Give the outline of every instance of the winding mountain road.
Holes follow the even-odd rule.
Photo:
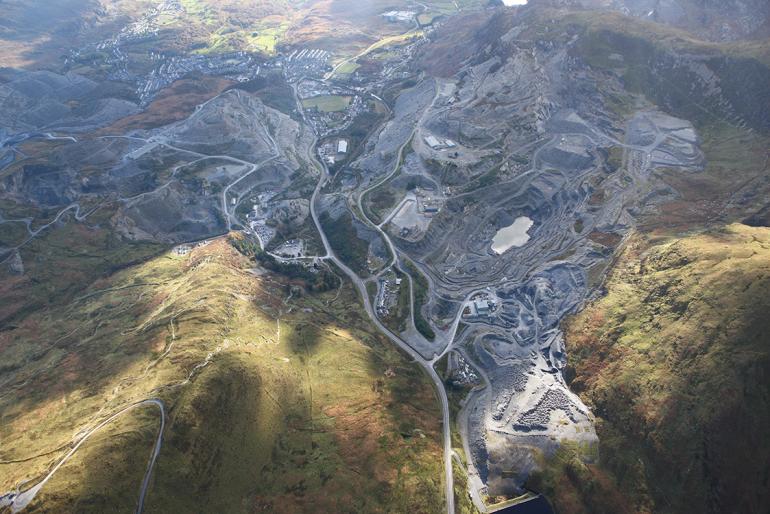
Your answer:
[[[44,478],[33,487],[15,495],[6,495],[5,499],[10,500],[9,505],[13,513],[20,512],[29,505],[44,486],[54,475],[78,450],[90,437],[124,414],[140,406],[151,405],[158,407],[161,415],[161,423],[151,456],[142,482],[135,512],[137,514],[142,514],[149,484],[153,470],[162,446],[162,438],[165,427],[166,417],[165,407],[161,399],[151,398],[134,403],[118,411],[84,434],[75,445],[54,467]]]

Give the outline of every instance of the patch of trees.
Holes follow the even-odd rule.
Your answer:
[[[253,79],[246,82],[233,85],[228,89],[240,89],[255,94],[267,105],[289,115],[293,115],[296,108],[296,104],[291,87],[286,82],[284,78],[278,74],[273,73],[263,76],[261,75]]]
[[[350,215],[346,214],[335,220],[330,217],[329,214],[324,212],[320,217],[320,221],[329,242],[337,256],[344,262],[355,270],[361,272],[367,272],[368,242],[360,239],[357,234]]]
[[[323,292],[338,288],[341,284],[339,278],[331,270],[324,268],[313,271],[302,265],[291,262],[281,262],[267,252],[263,251],[257,242],[247,238],[231,238],[230,242],[239,252],[253,260],[264,268],[293,280],[301,280],[307,289],[313,292]]]
[[[436,335],[429,323],[424,317],[422,313],[422,307],[427,303],[429,286],[427,279],[416,267],[409,262],[405,262],[405,266],[406,270],[412,278],[414,310],[414,320],[415,328],[428,340],[433,341]]]

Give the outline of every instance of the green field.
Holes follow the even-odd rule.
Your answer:
[[[361,66],[357,63],[348,61],[343,64],[336,69],[336,74],[343,75],[348,75],[353,73]]]
[[[325,95],[308,98],[302,100],[303,107],[307,109],[316,109],[323,112],[336,112],[345,110],[350,104],[352,97],[348,96],[334,95]]]
[[[442,15],[438,13],[433,13],[427,12],[429,13],[422,13],[417,16],[417,20],[420,25],[424,26],[428,26],[432,24],[435,19]]]

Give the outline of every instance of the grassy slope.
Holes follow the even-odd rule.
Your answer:
[[[766,314],[770,306],[770,229],[735,224],[719,230],[675,240],[653,242],[637,237],[625,250],[609,278],[606,296],[566,323],[571,385],[595,412],[602,450],[598,465],[584,466],[567,448],[533,484],[548,491],[560,512],[761,513],[770,508],[770,492],[766,478],[770,472],[770,448],[764,431],[770,421],[770,397],[767,379],[770,375],[770,320]]]
[[[248,274],[249,262],[222,239],[182,257],[166,254],[98,281],[77,301],[56,304],[19,321],[14,329],[0,333],[0,353],[6,366],[0,407],[0,490],[8,490],[19,480],[38,476],[62,455],[74,434],[133,401],[155,396],[165,400],[169,418],[147,505],[149,512],[266,512],[334,511],[339,512],[434,512],[442,510],[439,426],[434,394],[428,379],[370,327],[348,285],[334,302],[335,293],[295,298],[285,305],[286,285],[277,277]],[[149,407],[135,410],[86,443],[43,490],[29,510],[36,512],[103,512],[107,504],[131,510],[158,425],[157,411]]]
[[[5,265],[0,268],[0,323],[15,323],[18,317],[26,315],[42,307],[58,304],[62,305],[74,297],[95,280],[114,272],[128,265],[143,261],[163,250],[164,246],[159,244],[126,241],[104,228],[115,211],[115,206],[105,205],[88,217],[88,221],[96,227],[72,222],[71,215],[67,214],[55,225],[44,231],[21,248],[20,252],[26,273],[20,276],[9,274]],[[0,372],[4,366],[0,363]]]
[[[661,206],[660,213],[642,220],[643,230],[687,230],[695,226],[719,225],[742,219],[760,210],[767,205],[767,200],[770,196],[770,183],[767,179],[770,168],[770,136],[724,124],[705,126],[699,131],[706,162],[704,173],[682,173],[677,170],[665,169],[656,170],[655,174],[680,193],[680,198]]]

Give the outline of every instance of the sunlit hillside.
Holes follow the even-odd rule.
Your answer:
[[[22,319],[0,336],[3,354],[0,438],[0,489],[10,491],[18,477],[37,478],[66,455],[72,441],[133,402],[154,398],[163,400],[167,417],[160,458],[152,477],[146,508],[151,512],[215,511],[240,512],[294,512],[310,510],[372,512],[437,512],[441,510],[440,449],[433,391],[424,374],[376,334],[355,305],[350,287],[305,297],[277,276],[252,273],[250,261],[221,239],[182,256],[170,252],[99,281],[67,304],[51,306],[45,313]],[[151,404],[127,412],[86,441],[39,492],[28,512],[132,510],[159,428],[159,410]]]

